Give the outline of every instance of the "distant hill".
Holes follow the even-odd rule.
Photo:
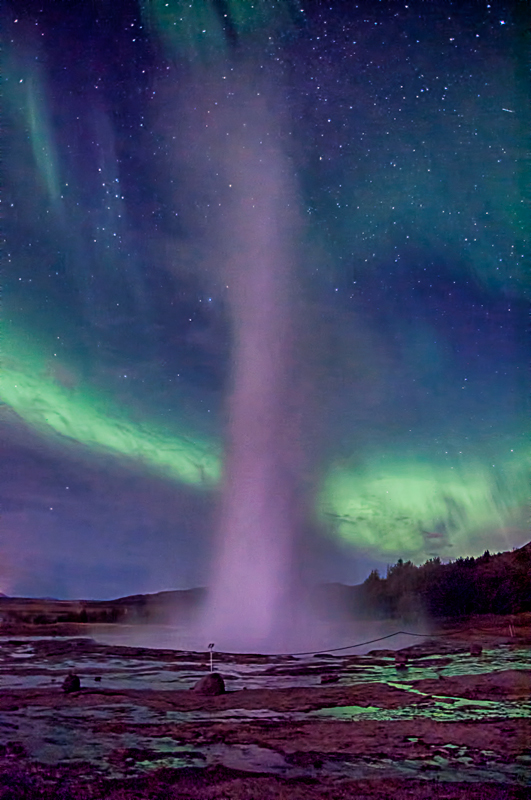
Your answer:
[[[197,589],[166,591],[152,594],[141,594],[109,600],[60,600],[49,598],[0,597],[0,621],[6,624],[50,625],[60,623],[124,623],[165,622],[174,617],[185,619],[198,607],[206,593],[205,589]]]
[[[184,590],[171,590],[163,591],[151,594],[140,594],[122,597],[109,601],[93,601],[96,602],[110,602],[114,604],[129,606],[143,605],[150,603],[157,605],[173,604],[182,605],[193,605],[199,603],[206,596],[206,589],[198,587]]]

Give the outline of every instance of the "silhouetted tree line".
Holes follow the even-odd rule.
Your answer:
[[[116,609],[93,611],[82,609],[80,612],[74,611],[58,614],[42,613],[35,615],[21,611],[12,611],[4,615],[7,621],[12,622],[25,623],[37,625],[46,625],[60,623],[113,623],[118,621],[121,613]]]
[[[531,610],[531,543],[515,551],[491,556],[488,550],[479,558],[460,558],[444,565],[437,556],[417,567],[410,561],[405,562],[400,558],[395,565],[388,567],[386,577],[381,577],[377,570],[373,571],[359,588],[361,604],[371,616],[413,619],[420,614],[428,614],[434,617],[458,617],[473,614],[513,614]]]

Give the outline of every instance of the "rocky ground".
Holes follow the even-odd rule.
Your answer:
[[[224,678],[227,693],[210,697],[189,690],[208,670],[206,655],[103,644],[85,636],[83,627],[46,630],[0,630],[0,799],[125,800],[195,800],[224,798],[252,800],[301,800],[355,798],[528,798],[531,772],[531,627],[527,618],[507,620],[488,618],[455,625],[398,652],[386,649],[360,656],[349,654],[308,656],[304,658],[216,654],[216,668]],[[70,671],[80,677],[80,688],[64,693],[63,682]]]

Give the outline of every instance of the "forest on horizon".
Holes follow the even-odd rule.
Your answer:
[[[382,576],[374,569],[361,585],[354,587],[351,609],[359,616],[357,609],[363,609],[361,615],[370,617],[414,619],[421,614],[436,618],[447,617],[461,617],[476,614],[515,614],[531,610],[531,542],[516,550],[492,555],[487,549],[481,557],[459,558],[448,563],[442,563],[439,557],[432,558],[419,566],[401,559],[394,565],[387,568],[386,577]]]

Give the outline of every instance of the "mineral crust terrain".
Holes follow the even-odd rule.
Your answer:
[[[238,800],[301,800],[355,798],[528,798],[531,773],[531,614],[510,617],[479,617],[440,626],[395,652],[390,638],[385,648],[356,656],[354,651],[311,654],[304,657],[214,653],[214,665],[226,691],[213,695],[190,690],[210,671],[209,654],[104,643],[97,625],[6,626],[0,629],[0,799],[5,800],[141,800],[205,800],[223,798]]]

